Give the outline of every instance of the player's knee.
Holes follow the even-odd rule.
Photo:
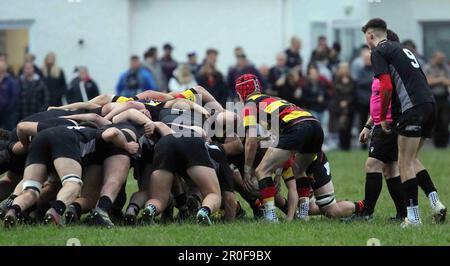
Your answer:
[[[115,128],[108,128],[103,132],[102,136],[104,140],[109,141],[115,138],[120,134],[119,129]]]
[[[377,159],[372,158],[368,158],[368,159],[366,162],[365,169],[367,173],[382,172],[383,170],[383,162]]]
[[[398,176],[399,174],[399,170],[397,164],[393,163],[389,163],[391,164],[385,164],[384,168],[383,169],[383,173],[384,175],[387,179]]]

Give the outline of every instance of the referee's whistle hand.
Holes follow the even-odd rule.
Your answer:
[[[360,143],[365,144],[368,140],[370,132],[370,130],[366,128],[363,128],[363,129],[360,134],[359,137],[359,139]]]

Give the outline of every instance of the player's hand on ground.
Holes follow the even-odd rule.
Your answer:
[[[364,127],[360,133],[359,138],[360,143],[364,144],[367,143],[368,139],[369,139],[370,131],[369,129]]]
[[[391,133],[391,129],[389,124],[386,120],[382,120],[384,121],[381,121],[381,126],[384,133],[389,134]]]
[[[127,145],[126,149],[129,154],[133,155],[137,153],[139,149],[139,144],[135,142],[128,142]]]

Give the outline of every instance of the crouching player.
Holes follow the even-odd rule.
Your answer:
[[[297,183],[297,190],[300,198],[304,198],[303,192],[307,191],[308,195],[310,190],[304,189],[309,187],[308,179],[306,175],[306,169],[313,161],[316,155],[321,151],[324,135],[320,123],[310,113],[291,103],[279,98],[261,94],[261,86],[257,77],[250,74],[245,74],[236,79],[236,91],[240,98],[241,102],[245,102],[243,118],[246,131],[245,154],[245,165],[244,182],[249,182],[253,175],[253,165],[257,148],[257,127],[258,123],[262,126],[271,131],[274,136],[278,137],[278,144],[274,147],[269,147],[262,160],[254,172],[257,177],[261,196],[264,206],[264,220],[271,222],[277,222],[278,220],[275,210],[274,198],[276,194],[276,190],[272,175],[276,169],[281,168],[292,155],[296,154],[296,162],[299,167],[299,179]],[[278,118],[278,122],[273,122],[274,118]],[[277,127],[280,132],[273,132]]]
[[[48,175],[48,170],[53,167],[61,180],[62,188],[58,193],[55,201],[47,212],[44,218],[45,223],[61,224],[61,216],[65,212],[66,206],[72,203],[79,195],[83,183],[81,179],[82,171],[82,158],[95,151],[95,147],[96,141],[100,138],[107,140],[108,130],[103,131],[93,128],[80,126],[76,127],[70,126],[62,126],[47,128],[41,125],[42,130],[33,139],[30,145],[25,168],[23,180],[23,192],[15,198],[12,205],[6,214],[4,220],[4,226],[8,228],[14,226],[21,217],[21,212],[31,207],[38,201],[43,183]],[[137,143],[129,143],[123,140],[126,138],[122,136],[110,140],[116,145],[125,149],[131,153],[136,153],[139,147]]]

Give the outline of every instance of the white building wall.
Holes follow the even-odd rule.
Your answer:
[[[78,3],[71,3],[66,0],[47,0],[43,1],[29,0],[0,0],[0,25],[6,21],[31,20],[32,22],[29,28],[30,40],[30,51],[37,56],[37,64],[41,65],[47,52],[52,51],[56,53],[58,62],[64,70],[69,83],[75,65],[87,65],[93,77],[98,83],[103,92],[113,91],[119,74],[127,66],[129,51],[128,8],[129,2],[125,0],[85,0]],[[79,38],[84,40],[84,46],[77,45]]]
[[[154,45],[158,47],[161,55],[161,48],[164,43],[169,42],[174,46],[174,59],[185,63],[187,52],[194,50],[198,53],[199,60],[203,60],[206,48],[213,47],[219,49],[218,67],[225,75],[229,66],[235,63],[233,49],[237,46],[242,46],[249,59],[256,64],[273,64],[276,52],[281,51],[284,47],[282,11],[282,0],[229,0],[225,1],[217,0],[172,0],[168,1],[160,0],[131,0],[131,7],[132,13],[131,20],[132,52],[140,55],[149,47]]]
[[[368,2],[364,0],[313,0],[292,0],[292,10],[293,14],[292,16],[293,34],[301,37],[303,41],[302,55],[305,61],[308,62],[310,55],[316,44],[317,39],[312,37],[318,34],[311,33],[311,25],[315,22],[321,22],[326,23],[327,27],[325,35],[328,39],[328,44],[331,46],[334,40],[333,27],[346,24],[360,26],[366,20],[369,9],[368,8]],[[361,41],[363,41],[363,37],[361,34]]]
[[[389,1],[383,0],[382,3],[374,4],[369,5],[370,9],[370,15],[373,17],[383,17],[387,22],[388,26],[398,33],[400,39],[411,39],[415,41],[420,52],[423,52],[422,29],[420,22],[431,21],[450,21],[450,0],[391,0]]]
[[[59,63],[65,71],[69,80],[76,65],[87,65],[103,92],[113,92],[119,75],[128,67],[128,59],[131,54],[141,55],[150,46],[156,46],[160,49],[165,42],[170,42],[175,46],[174,55],[178,61],[184,62],[188,51],[195,50],[202,61],[206,48],[215,47],[220,51],[218,65],[219,69],[225,74],[229,66],[234,64],[233,48],[239,45],[243,47],[251,61],[257,65],[266,64],[270,66],[275,63],[275,54],[288,46],[290,36],[295,35],[303,39],[302,55],[306,63],[309,59],[310,54],[315,45],[317,32],[311,32],[311,25],[315,22],[324,22],[330,46],[334,37],[333,28],[348,25],[357,28],[364,24],[369,18],[379,16],[385,18],[390,26],[399,33],[401,38],[412,38],[422,50],[420,21],[450,20],[450,0],[383,0],[379,3],[367,0],[211,0],[47,0],[43,1],[31,0],[0,0],[0,28],[5,25],[28,26],[30,31],[30,51],[37,55],[37,61],[40,66],[47,51],[53,51],[57,54]],[[84,40],[84,46],[77,45],[79,38]]]

